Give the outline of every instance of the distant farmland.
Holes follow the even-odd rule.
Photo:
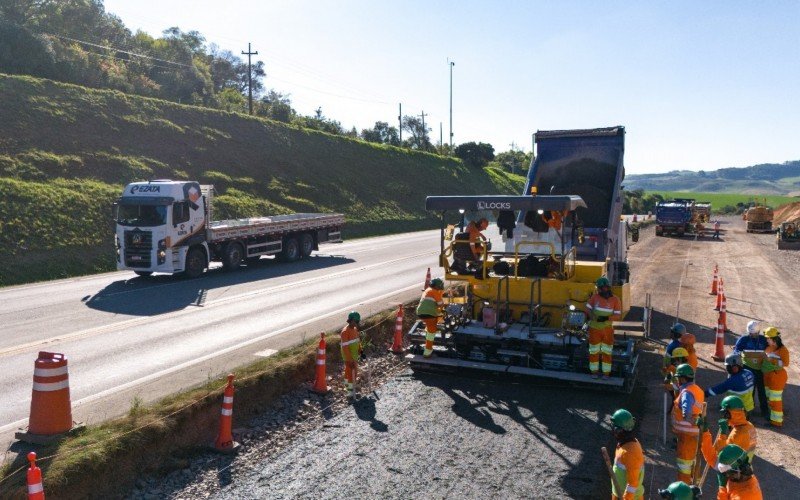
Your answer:
[[[774,208],[787,203],[800,201],[800,197],[794,197],[779,195],[758,195],[727,193],[711,193],[689,192],[665,191],[646,191],[645,194],[658,194],[662,196],[666,199],[683,198],[689,198],[694,199],[699,202],[712,202],[712,210],[717,210],[727,205],[734,206],[740,202],[746,204],[756,201],[763,204],[765,198],[767,205]]]

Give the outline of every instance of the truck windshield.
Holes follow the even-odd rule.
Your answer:
[[[166,224],[167,207],[162,205],[144,205],[120,204],[117,209],[116,222],[123,226],[159,226]]]

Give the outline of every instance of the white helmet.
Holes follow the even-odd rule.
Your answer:
[[[751,320],[747,325],[747,330],[748,334],[757,334],[759,330],[758,329],[758,322],[754,320]]]

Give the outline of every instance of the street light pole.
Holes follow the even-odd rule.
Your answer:
[[[450,108],[449,112],[450,116],[449,115],[450,121],[450,151],[452,154],[453,148],[453,142],[452,109],[452,70],[455,63],[448,58],[448,62],[450,77]]]

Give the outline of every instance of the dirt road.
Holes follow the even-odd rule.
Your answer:
[[[656,490],[675,480],[674,451],[661,443],[660,346],[652,343],[642,355],[643,370],[632,395],[576,389],[548,381],[529,382],[433,375],[415,376],[402,368],[373,394],[352,406],[326,403],[299,391],[290,404],[316,415],[302,431],[286,434],[285,426],[248,442],[241,457],[230,460],[207,455],[165,478],[144,480],[133,496],[166,495],[178,498],[218,497],[223,498],[431,498],[460,497],[609,498],[609,483],[598,448],[614,445],[609,430],[609,414],[624,405],[639,418],[641,439],[648,459],[645,480],[646,497],[658,498]],[[721,364],[710,361],[715,336],[710,327],[718,321],[709,289],[713,264],[717,263],[726,284],[729,327],[739,333],[751,318],[780,327],[792,354],[800,352],[798,308],[800,252],[777,251],[773,235],[746,235],[741,220],[728,219],[722,241],[656,238],[649,227],[631,250],[630,260],[634,279],[633,295],[641,306],[647,291],[653,295],[655,337],[664,339],[680,302],[679,318],[698,338],[701,361],[697,382],[704,388],[725,378]],[[759,442],[755,467],[766,498],[791,498],[800,480],[800,444],[798,440],[798,368],[791,366],[785,401],[786,426],[778,431],[765,427],[757,416]],[[710,420],[716,423],[718,398],[710,406]],[[707,483],[708,497],[714,498],[713,475]],[[736,337],[729,335],[725,344],[732,345]]]

